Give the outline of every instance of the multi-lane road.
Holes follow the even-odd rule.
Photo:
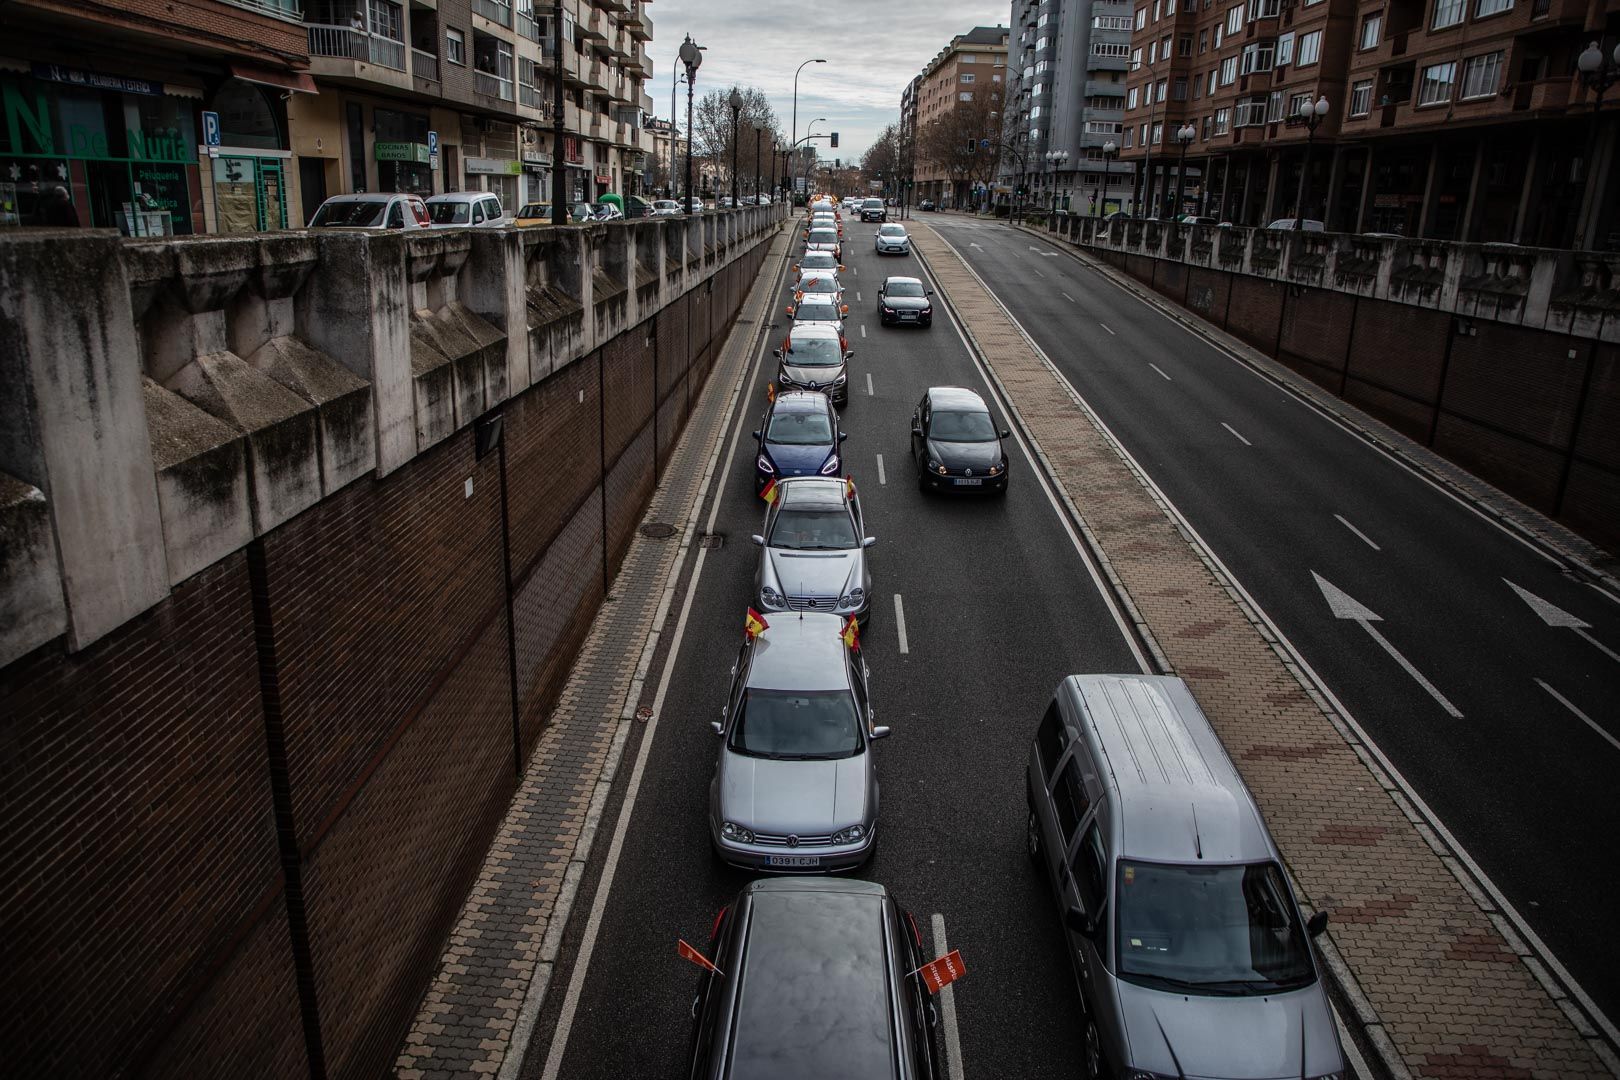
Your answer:
[[[1620,1011],[1620,936],[1606,932],[1607,898],[1620,882],[1612,841],[1620,816],[1612,794],[1620,759],[1620,606],[1334,423],[1079,262],[1021,231],[943,215],[926,218],[968,260],[1141,466],[1555,954],[1609,1012]],[[863,634],[878,721],[895,729],[877,748],[882,795],[879,853],[859,875],[885,883],[920,918],[934,916],[970,971],[955,988],[952,1042],[967,1075],[1074,1076],[1082,1067],[1077,996],[1053,904],[1023,852],[1023,769],[1034,724],[1056,681],[1073,671],[1143,671],[1143,662],[1022,446],[1012,450],[1011,487],[1005,499],[943,500],[918,493],[909,456],[910,413],[926,386],[954,383],[993,397],[973,356],[943,310],[930,329],[878,327],[875,295],[884,275],[922,273],[915,257],[876,257],[870,224],[845,223],[852,398],[842,414],[847,468],[859,486],[873,549],[874,620]],[[621,767],[615,797],[635,786],[630,814],[611,804],[601,822],[616,842],[597,844],[521,1074],[525,1076],[615,1077],[683,1075],[697,971],[675,959],[675,938],[705,942],[714,916],[749,877],[715,864],[705,824],[718,718],[748,606],[763,504],[753,494],[750,431],[758,426],[789,294],[781,280],[775,327],[758,345],[747,392],[721,448],[722,478],[704,511],[720,538],[678,594],[686,617],[643,775]],[[1549,605],[1572,616],[1590,627],[1548,625]],[[618,859],[609,892],[595,878],[606,858]],[[572,959],[589,943],[589,965],[576,976]]]

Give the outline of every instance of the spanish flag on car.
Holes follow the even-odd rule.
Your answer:
[[[745,631],[748,638],[755,638],[768,629],[768,624],[760,613],[753,608],[748,607],[745,619]]]
[[[773,381],[767,383],[767,401],[773,404],[776,396],[776,385]]]
[[[853,651],[859,651],[858,637],[859,633],[858,621],[851,615],[846,617],[842,627],[840,636],[846,647]]]
[[[777,483],[775,479],[770,479],[760,493],[760,497],[769,504],[774,504],[777,497]]]
[[[846,476],[846,499],[853,499],[855,496],[855,486],[852,477]]]

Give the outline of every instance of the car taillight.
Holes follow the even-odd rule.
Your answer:
[[[729,905],[719,910],[716,916],[711,930],[710,941],[714,941],[717,936],[721,925],[726,913],[729,909]],[[915,923],[913,927],[915,933]]]

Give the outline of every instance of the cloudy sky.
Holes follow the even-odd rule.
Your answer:
[[[757,86],[769,96],[786,134],[791,123],[794,69],[804,60],[824,56],[828,63],[807,65],[800,76],[798,99],[799,136],[805,135],[809,119],[827,117],[815,130],[840,132],[840,148],[834,152],[821,142],[822,156],[857,160],[882,127],[898,120],[900,95],[906,84],[952,37],[977,25],[1007,25],[1012,5],[1004,0],[800,0],[657,0],[647,8],[655,27],[649,51],[657,75],[648,88],[656,115],[667,118],[671,101],[671,76],[679,46],[687,33],[706,49],[695,87],[697,95],[734,84]],[[682,126],[685,121],[685,86],[681,85],[677,108]]]

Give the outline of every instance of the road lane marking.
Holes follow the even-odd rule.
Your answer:
[[[1065,299],[1072,303],[1077,303],[1074,298],[1070,296],[1066,293],[1060,293]]]
[[[1222,426],[1232,434],[1236,438],[1246,446],[1252,446],[1252,443],[1239,433],[1229,424],[1222,422]]]
[[[867,332],[865,324],[861,324],[860,329],[861,336],[863,339],[867,337]]]
[[[886,476],[883,455],[877,453],[876,458],[877,469],[880,485],[886,485]]]
[[[946,1047],[947,1064],[947,1074],[951,1080],[964,1080],[964,1069],[962,1059],[959,1033],[954,1004],[954,985],[948,985],[939,992],[940,1013]],[[949,955],[949,949],[944,919],[942,913],[933,913],[931,921],[936,957]]]
[[[1347,529],[1360,539],[1375,551],[1381,551],[1380,546],[1373,541],[1360,530],[1341,515],[1335,513],[1333,516]]]
[[[862,302],[862,296],[860,291],[856,291],[856,296],[857,302]]]
[[[1312,575],[1336,619],[1355,621],[1453,718],[1461,719],[1464,715],[1379,632],[1371,624],[1377,621],[1382,621],[1381,617],[1333,585],[1313,570]]]
[[[872,378],[871,374],[868,372],[865,377],[867,389],[869,396],[873,396],[874,392]]]
[[[1533,679],[1539,686],[1600,736],[1616,748],[1620,750],[1620,740],[1596,723],[1575,705],[1547,683],[1539,678]]]
[[[899,646],[899,651],[903,654],[909,653],[909,648],[907,632],[904,620],[903,604],[901,595],[897,593],[893,595]]]
[[[1572,629],[1576,634],[1613,660],[1620,662],[1620,656],[1586,631],[1591,628],[1591,624],[1571,614],[1504,578],[1503,579],[1526,604],[1550,627]]]
[[[1118,335],[1106,324],[1099,322],[1100,327],[1111,335],[1116,336]]]
[[[1043,278],[1046,276],[1037,268],[1033,268],[1033,272],[1039,277]]]
[[[1173,379],[1156,364],[1150,362],[1149,365],[1151,367],[1167,381],[1173,381]]]

